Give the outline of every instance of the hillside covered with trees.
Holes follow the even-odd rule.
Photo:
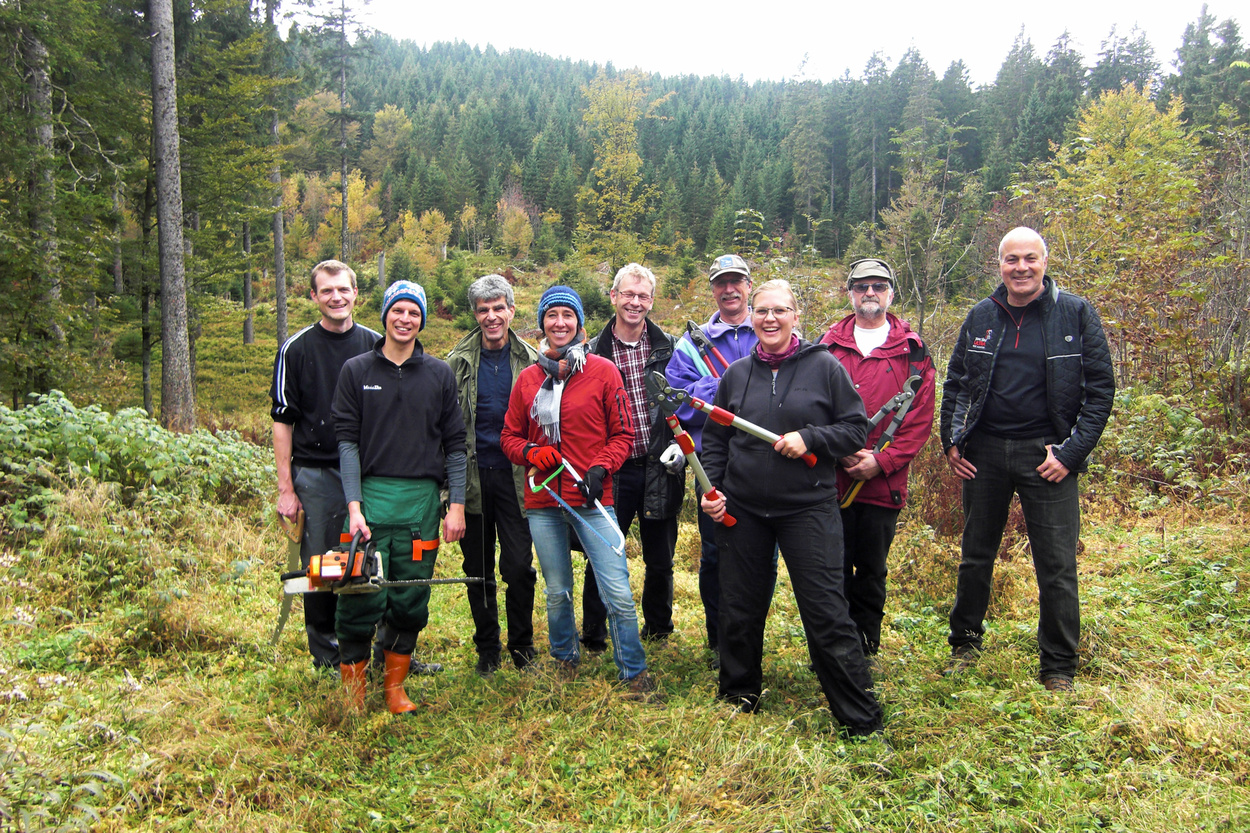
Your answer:
[[[441,43],[426,48],[360,29],[355,4],[179,0],[172,5],[186,283],[188,356],[184,373],[194,379],[200,307],[213,295],[244,304],[242,338],[251,341],[254,303],[274,304],[278,340],[285,338],[287,285],[299,293],[309,263],[339,256],[374,278],[416,277],[430,285],[445,314],[462,313],[460,252],[494,253],[525,271],[553,263],[582,271],[644,259],[683,282],[720,250],[737,249],[777,274],[810,275],[853,257],[880,253],[895,263],[922,325],[940,304],[977,290],[998,233],[1019,221],[1036,225],[1053,241],[1055,275],[1076,290],[1106,295],[1124,380],[1152,378],[1227,393],[1233,423],[1242,415],[1250,70],[1238,23],[1203,12],[1186,29],[1171,72],[1140,31],[1109,32],[1097,55],[1080,55],[1065,38],[1037,46],[1021,31],[992,84],[974,89],[961,62],[935,69],[912,49],[892,67],[875,56],[857,77],[752,84],[728,78],[668,77],[528,53]],[[112,0],[32,0],[0,6],[0,32],[6,43],[0,90],[5,99],[0,267],[10,280],[9,304],[0,313],[0,384],[12,406],[48,389],[108,389],[109,357],[142,365],[142,385],[123,400],[155,411],[150,374],[171,297],[160,262],[149,15],[145,4]],[[284,11],[299,13],[285,40],[277,36]]]

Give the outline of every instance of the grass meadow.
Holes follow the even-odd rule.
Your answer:
[[[461,586],[436,587],[418,653],[446,670],[407,681],[420,710],[411,719],[390,718],[373,683],[363,716],[346,712],[336,675],[314,672],[304,649],[299,603],[277,647],[270,646],[286,549],[273,518],[266,389],[275,343],[236,344],[242,312],[223,300],[204,312],[198,397],[204,422],[219,431],[182,442],[132,413],[92,410],[84,392],[20,414],[1,411],[0,529],[0,830],[459,831],[1242,831],[1250,829],[1250,550],[1242,457],[1192,453],[1169,469],[1157,454],[1198,442],[1178,403],[1126,391],[1083,492],[1081,665],[1074,695],[1049,694],[1036,682],[1036,586],[1021,522],[1013,518],[998,566],[985,653],[976,668],[958,678],[943,678],[946,626],[958,559],[958,490],[932,443],[913,467],[913,496],[894,545],[877,695],[885,706],[887,742],[849,742],[838,735],[813,674],[783,564],[764,644],[766,696],[759,714],[743,716],[715,700],[697,585],[698,537],[688,496],[677,552],[674,637],[647,650],[664,702],[627,702],[609,657],[588,658],[574,681],[563,681],[542,662],[535,674],[503,669],[487,680],[473,674],[472,624]],[[687,317],[707,318],[706,288],[694,287],[659,311],[671,330]],[[425,333],[427,349],[441,356],[459,334],[444,320]],[[443,545],[438,575],[459,575],[459,547]],[[518,323],[529,327],[538,282],[525,288]],[[537,645],[547,647],[541,591],[535,616]],[[641,558],[630,538],[631,574],[640,592]],[[258,314],[257,333],[272,329],[272,311]],[[290,331],[311,313],[297,304]]]

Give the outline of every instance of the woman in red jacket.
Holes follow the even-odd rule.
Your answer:
[[[632,695],[646,696],[655,686],[647,671],[625,557],[607,543],[621,537],[612,508],[612,475],[629,455],[633,440],[630,405],[619,371],[610,361],[587,353],[582,302],[575,290],[557,285],[543,292],[537,316],[545,338],[539,343],[539,362],[523,371],[512,391],[501,438],[501,448],[514,464],[531,466],[536,483],[548,477],[566,459],[584,479],[579,485],[567,471],[561,471],[547,484],[571,509],[562,507],[547,491],[527,491],[525,501],[529,526],[545,582],[551,655],[571,674],[580,658],[572,596],[573,576],[568,530],[575,530],[597,577],[600,596],[607,610],[609,630],[620,678],[628,683]],[[601,513],[594,502],[603,504],[607,513]]]

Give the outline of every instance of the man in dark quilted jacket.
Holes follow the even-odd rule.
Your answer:
[[[941,437],[948,463],[963,483],[964,530],[956,596],[950,615],[950,675],[970,668],[981,650],[993,570],[1014,493],[1020,497],[1039,587],[1039,679],[1048,691],[1072,692],[1080,630],[1076,553],[1079,534],[1078,478],[1109,419],[1114,393],[1114,375],[1106,339],[1097,313],[1087,301],[1063,291],[1047,275],[1047,244],[1036,231],[1022,227],[1011,230],[999,244],[1001,285],[968,313],[949,361],[941,410]]]

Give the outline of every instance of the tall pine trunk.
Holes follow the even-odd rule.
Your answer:
[[[340,131],[341,193],[341,260],[346,263],[349,257],[348,252],[349,233],[348,214],[349,201],[348,188],[347,121],[347,70],[348,52],[347,29],[348,21],[347,17],[346,0],[341,0],[340,27],[340,57],[339,78],[340,116],[339,123]]]
[[[181,432],[194,431],[196,418],[191,370],[184,256],[183,220],[173,27],[172,0],[148,0],[148,22],[151,28],[153,125],[157,199],[159,261],[160,265],[162,337],[161,422],[168,429]]]
[[[272,220],[274,259],[274,272],[277,342],[280,347],[286,340],[288,331],[287,312],[287,301],[285,269],[283,200],[280,163],[276,162],[269,178],[274,185],[273,205],[274,209]],[[275,108],[271,124],[271,135],[275,145],[279,144],[279,119]]]
[[[243,329],[243,341],[245,345],[254,343],[254,322],[252,282],[251,247],[251,228],[250,221],[243,221],[243,247],[246,258],[243,280],[243,297],[245,313],[245,319]]]

